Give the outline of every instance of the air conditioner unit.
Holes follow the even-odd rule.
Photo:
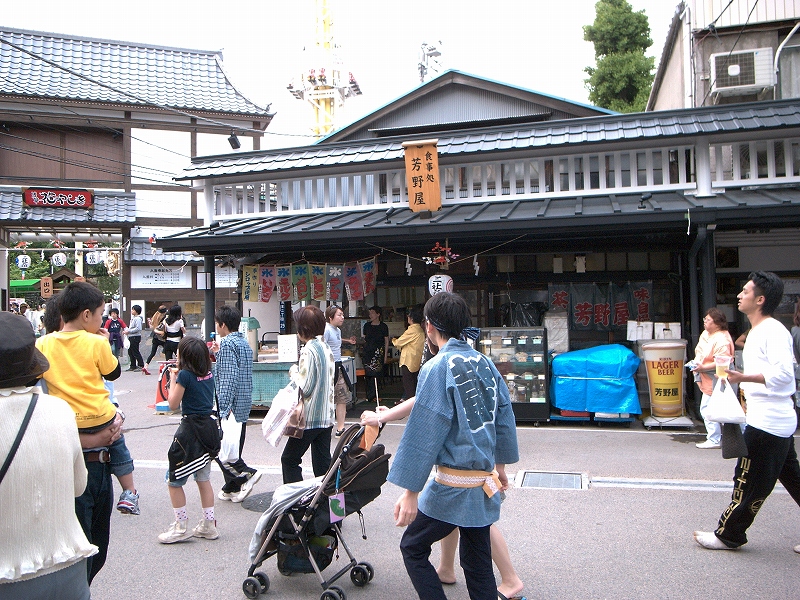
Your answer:
[[[756,49],[712,54],[710,58],[711,68],[711,93],[724,96],[738,96],[757,93],[766,88],[773,87],[777,82],[773,61],[773,51],[771,47]]]

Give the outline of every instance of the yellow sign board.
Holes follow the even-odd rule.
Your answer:
[[[408,193],[409,208],[414,212],[431,211],[437,211],[441,209],[441,200],[437,145],[438,139],[405,142],[402,145],[405,151],[406,180]]]

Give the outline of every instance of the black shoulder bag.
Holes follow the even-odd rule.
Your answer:
[[[34,393],[32,396],[18,433],[10,449],[9,454],[0,469],[0,481],[1,483],[5,475],[8,470],[20,444],[31,418],[38,399],[38,394]]]

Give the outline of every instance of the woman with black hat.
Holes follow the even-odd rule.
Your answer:
[[[89,599],[86,559],[98,553],[98,548],[89,543],[76,516],[74,499],[83,493],[87,483],[87,470],[84,463],[74,413],[63,400],[43,393],[36,387],[37,379],[50,368],[47,359],[35,347],[35,336],[27,320],[10,313],[0,313],[0,404],[4,416],[0,421],[0,537],[0,598]]]

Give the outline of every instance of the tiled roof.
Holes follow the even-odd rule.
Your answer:
[[[156,262],[203,263],[203,258],[194,253],[189,251],[183,252],[166,252],[161,248],[153,247],[148,238],[131,238],[128,246],[124,254],[124,261],[129,264],[148,263]]]
[[[264,116],[269,114],[267,109],[258,106],[239,93],[223,70],[221,52],[163,47],[118,41],[80,37],[0,27],[0,94],[19,96],[131,105],[154,104],[177,109]],[[90,79],[105,85],[93,83]]]
[[[595,117],[457,132],[437,134],[439,157],[497,151],[520,150],[622,141],[642,141],[654,139],[800,127],[800,104],[796,99],[703,108]],[[346,142],[274,150],[194,158],[180,180],[277,172],[332,165],[339,166],[387,161],[403,160],[402,142],[407,138],[394,137],[362,143]]]
[[[351,252],[375,252],[379,248],[389,248],[402,255],[421,245],[429,246],[434,241],[456,236],[464,246],[496,245],[523,236],[528,251],[536,239],[550,245],[561,239],[575,245],[591,228],[593,239],[607,238],[618,242],[628,238],[637,243],[647,243],[656,236],[670,232],[671,239],[690,239],[686,233],[688,212],[692,223],[716,223],[718,231],[744,228],[757,221],[760,227],[781,226],[800,226],[800,189],[783,188],[771,190],[731,190],[706,198],[697,198],[678,192],[654,193],[644,201],[641,194],[526,200],[503,200],[448,206],[426,219],[406,207],[395,207],[390,214],[372,209],[312,215],[279,215],[223,221],[213,228],[201,227],[158,239],[158,245],[169,250],[192,249],[201,254],[228,253],[277,252],[285,262],[292,252],[312,260],[316,252],[323,259],[331,248],[346,249]],[[514,252],[510,245],[505,251]]]
[[[93,205],[90,209],[60,208],[32,206],[24,206],[21,188],[15,187],[0,187],[0,221],[15,221],[17,225],[26,221],[36,226],[84,223],[117,226],[134,224],[136,217],[136,198],[135,193],[100,191],[95,193]],[[22,212],[27,209],[27,213]]]

